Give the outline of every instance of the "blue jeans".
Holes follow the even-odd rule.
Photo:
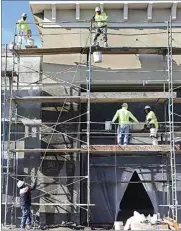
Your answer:
[[[22,215],[21,222],[21,228],[25,228],[26,224],[29,225],[31,224],[31,217],[30,206],[26,205],[25,206],[21,206]]]
[[[123,145],[123,144],[128,145],[129,141],[130,130],[130,126],[126,124],[124,125],[118,125],[117,132],[117,140],[118,144]]]

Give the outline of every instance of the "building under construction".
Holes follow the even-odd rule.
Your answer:
[[[180,31],[181,19],[181,3],[176,1],[168,1],[109,1],[98,3],[94,1],[31,1],[30,5],[35,21],[29,24],[36,24],[39,34],[32,37],[40,36],[42,43],[42,48],[24,48],[8,51],[7,46],[3,48],[2,57],[2,165],[2,222],[6,225],[20,226],[20,211],[18,190],[16,185],[18,180],[24,180],[27,184],[31,184],[35,176],[38,180],[37,190],[32,195],[32,212],[34,221],[37,225],[42,224],[60,224],[64,221],[90,226],[113,225],[114,221],[125,221],[136,211],[146,215],[160,213],[161,217],[168,216],[181,223],[181,153],[180,149],[181,139],[181,35]],[[111,130],[107,130],[107,121],[111,121],[115,113],[125,101],[129,104],[129,109],[139,120],[140,124],[131,124],[130,146],[118,146],[116,141],[117,131],[117,124],[113,125]],[[99,43],[100,47],[93,47],[92,43],[94,32],[90,20],[94,14],[94,9],[98,4],[109,15],[108,26],[108,48],[103,48],[101,38]],[[158,118],[159,124],[159,130],[158,135],[159,145],[153,146],[148,132],[141,132],[145,120],[144,105],[150,105]],[[98,49],[102,54],[102,63],[95,63],[92,54]],[[18,37],[15,32],[15,42]]]

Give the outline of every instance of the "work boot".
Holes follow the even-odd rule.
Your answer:
[[[107,48],[108,47],[108,43],[106,42],[104,42],[104,48]]]

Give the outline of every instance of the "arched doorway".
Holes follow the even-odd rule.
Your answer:
[[[117,217],[117,220],[122,221],[125,223],[128,218],[132,216],[134,211],[136,211],[145,215],[151,215],[154,213],[154,209],[151,201],[143,185],[140,180],[139,176],[138,176],[137,172],[134,172],[132,177],[123,197],[119,208],[120,210]]]

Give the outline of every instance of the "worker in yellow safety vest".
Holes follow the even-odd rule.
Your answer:
[[[138,123],[138,121],[134,115],[128,110],[128,105],[127,103],[123,103],[122,106],[122,108],[118,110],[117,111],[112,120],[112,124],[113,123],[118,119],[118,123],[119,123],[117,130],[117,141],[119,145],[128,145],[129,141],[130,129],[130,119],[134,121],[136,123]]]
[[[158,129],[159,127],[157,118],[155,114],[151,109],[151,107],[147,105],[148,106],[145,106],[144,110],[146,114],[146,121],[144,127],[144,129],[149,129],[150,131],[150,136],[152,139],[152,144],[154,145],[158,145],[158,141],[157,136]]]
[[[27,15],[28,14],[24,13],[22,14],[22,18],[18,21],[17,26],[18,33],[19,35],[18,40],[18,44],[20,45],[22,44],[22,40],[26,40],[31,36],[31,32],[27,19]]]
[[[98,45],[97,38],[98,40],[98,38],[101,34],[103,35],[104,47],[108,47],[107,38],[107,23],[108,17],[106,13],[105,12],[101,12],[101,8],[100,7],[96,7],[95,10],[95,16],[93,16],[93,20],[95,27],[96,31],[94,39],[94,43],[93,44],[94,46]]]

